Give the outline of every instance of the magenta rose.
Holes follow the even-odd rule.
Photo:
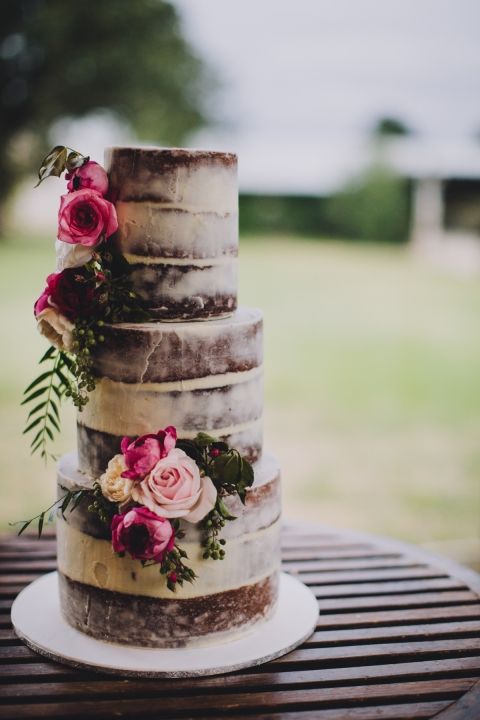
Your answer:
[[[152,470],[159,460],[167,455],[175,446],[177,437],[176,428],[169,425],[166,429],[160,430],[155,434],[147,434],[139,437],[133,441],[127,437],[123,438],[121,444],[121,451],[124,456],[127,470],[122,473],[122,477],[127,478],[141,480]]]
[[[87,316],[91,313],[92,306],[95,291],[91,284],[87,282],[83,276],[74,269],[66,269],[59,273],[50,274],[47,278],[47,286],[35,303],[34,308],[34,313],[37,318],[45,310],[52,307],[56,308],[60,314],[71,320]]]
[[[73,244],[80,244],[87,247],[95,246],[103,237],[107,238],[117,230],[118,224],[114,205],[105,199],[95,190],[84,188],[62,196],[58,217],[58,240]]]
[[[161,517],[144,507],[135,507],[122,514],[118,514],[113,517],[111,524],[113,550],[120,553],[127,552],[133,559],[150,560],[161,563],[166,552],[172,550],[175,540],[174,530],[168,519]]]
[[[66,174],[66,178],[68,181],[67,188],[70,193],[85,188],[93,190],[104,196],[108,190],[108,176],[104,169],[96,161],[88,161],[81,166]]]
[[[189,522],[196,523],[203,519],[215,506],[217,495],[217,490],[209,477],[200,475],[199,469],[195,462],[182,449],[174,448],[163,458],[159,460],[151,472],[139,483],[132,488],[131,498],[160,516],[170,518],[182,518]]]

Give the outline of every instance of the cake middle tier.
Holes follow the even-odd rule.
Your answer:
[[[225,440],[253,462],[260,457],[262,448],[263,364],[262,316],[260,311],[241,308],[229,318],[205,323],[191,322],[106,325],[104,329],[105,342],[97,347],[93,356],[97,387],[90,393],[88,405],[77,416],[79,469],[96,478],[104,472],[109,461],[119,450],[122,436],[131,437],[153,432],[168,425],[174,425],[180,438],[193,438],[200,430]]]

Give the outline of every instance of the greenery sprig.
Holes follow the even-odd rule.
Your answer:
[[[225,540],[218,537],[226,522],[237,519],[230,512],[224,501],[227,496],[238,495],[242,503],[245,503],[247,490],[254,482],[254,472],[251,464],[235,449],[230,449],[226,443],[219,441],[205,433],[198,433],[194,440],[177,440],[177,447],[183,449],[198,465],[201,473],[210,477],[217,490],[217,499],[214,507],[201,523],[203,531],[202,545],[204,549],[203,554],[204,559],[210,558],[218,561],[225,557]]]
[[[40,539],[45,523],[45,518],[48,523],[52,522],[58,509],[59,509],[63,517],[68,508],[72,512],[80,503],[84,497],[88,497],[92,491],[86,489],[74,490],[68,490],[65,495],[58,499],[48,508],[32,518],[28,520],[23,520],[9,523],[10,526],[23,525],[18,532],[19,536],[35,521],[37,521],[37,530],[38,536]]]
[[[174,547],[168,552],[165,555],[160,566],[160,573],[166,576],[168,589],[173,592],[176,590],[177,585],[183,586],[184,582],[193,583],[197,576],[193,570],[183,562],[189,557],[185,551],[175,543]],[[175,534],[175,541],[184,537],[184,532],[180,530],[180,525],[178,519],[174,519],[170,521]]]
[[[51,176],[59,177],[66,170],[71,171],[81,166],[89,160],[89,157],[82,154],[70,148],[63,146],[55,146],[42,160],[38,175],[39,179],[35,187],[38,187],[42,181]]]
[[[21,405],[27,405],[34,404],[27,417],[27,425],[22,434],[36,432],[30,444],[32,454],[38,451],[45,460],[50,456],[55,459],[53,455],[47,452],[47,443],[54,440],[54,432],[60,432],[60,421],[59,406],[71,383],[67,375],[69,371],[70,361],[66,353],[50,346],[40,360],[40,364],[50,363],[50,368],[41,373],[26,389],[23,394],[24,398]]]

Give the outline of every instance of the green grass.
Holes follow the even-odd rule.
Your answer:
[[[422,541],[477,537],[480,503],[478,478],[480,471],[480,333],[480,286],[476,279],[461,279],[423,267],[405,248],[307,241],[297,238],[247,238],[241,244],[240,302],[263,308],[265,314],[266,386],[266,447],[279,456],[283,469],[286,515]],[[47,345],[35,330],[31,307],[55,261],[52,241],[19,239],[0,246],[3,345],[0,384],[2,427],[2,498],[0,524],[26,516],[51,503],[55,473],[53,465],[45,468],[39,458],[29,458],[27,439],[21,437],[25,413],[18,407],[21,390],[37,373],[36,361]],[[57,448],[60,453],[74,445],[74,415],[70,408],[64,415],[64,432]]]

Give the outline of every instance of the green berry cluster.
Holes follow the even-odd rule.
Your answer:
[[[105,340],[102,330],[105,323],[101,320],[94,322],[90,321],[78,320],[75,326],[73,333],[72,354],[70,368],[70,372],[74,378],[66,392],[66,396],[71,397],[75,406],[81,411],[88,401],[88,392],[94,391],[96,380],[93,371],[93,363],[91,353],[92,348]]]
[[[100,484],[96,481],[91,492],[92,501],[88,508],[89,511],[95,513],[104,524],[110,526],[112,517],[115,512],[113,505],[107,501],[102,492]]]
[[[226,544],[225,539],[217,537],[224,526],[226,521],[224,518],[215,507],[209,514],[204,522],[204,527],[205,533],[202,545],[204,549],[203,556],[204,560],[210,558],[215,560],[224,559],[225,555],[225,551],[222,546]]]

